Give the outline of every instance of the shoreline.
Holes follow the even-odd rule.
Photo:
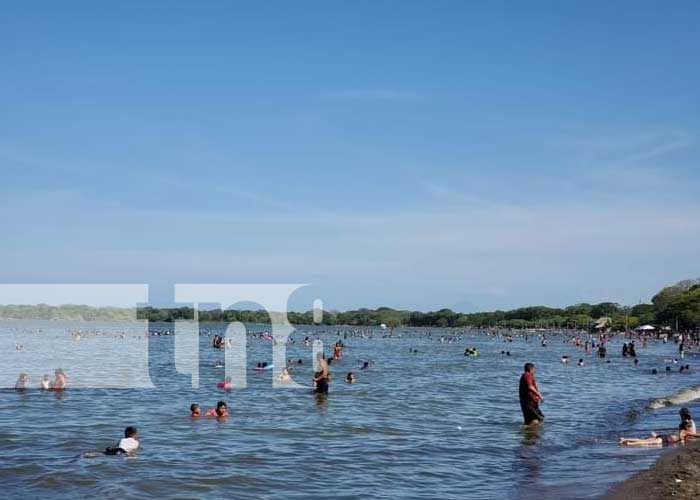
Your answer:
[[[664,453],[647,469],[637,473],[625,480],[612,486],[601,500],[656,500],[662,498],[674,498],[682,500],[687,500],[700,498],[700,442],[689,442],[689,443]]]

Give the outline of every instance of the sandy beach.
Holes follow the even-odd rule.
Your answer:
[[[604,500],[653,500],[671,498],[688,500],[700,498],[700,442],[694,442],[665,453],[648,469],[633,476],[629,479],[612,487],[608,494],[604,496]]]

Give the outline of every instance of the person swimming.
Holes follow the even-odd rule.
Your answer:
[[[233,389],[233,383],[231,377],[225,377],[224,381],[217,383],[217,388],[229,391]]]
[[[227,404],[223,401],[219,401],[217,404],[215,409],[208,409],[204,416],[211,417],[224,418],[229,416]]]
[[[40,383],[40,389],[45,390],[50,390],[51,388],[51,382],[49,374],[45,374],[41,380]]]
[[[214,368],[218,369],[223,368],[224,368],[224,365],[222,361],[218,360],[217,360],[214,365]]]
[[[223,338],[217,334],[216,334],[213,339],[213,347],[218,349],[222,348],[223,342]]]
[[[278,376],[278,380],[283,383],[288,383],[292,381],[289,369],[285,367],[282,371],[280,375]]]
[[[195,403],[194,403],[190,405],[190,416],[193,417],[200,417],[201,415],[201,410],[199,404]]]
[[[361,370],[365,370],[369,368],[369,362],[367,361],[365,361],[362,366],[361,369]]]
[[[140,444],[138,440],[139,436],[137,428],[129,425],[124,432],[124,437],[119,442],[116,447],[110,447],[106,448],[104,454],[109,455],[130,454],[134,452],[139,448]]]
[[[560,358],[560,362],[563,364],[567,364],[569,360],[569,356],[563,356]]]
[[[356,382],[356,378],[355,374],[351,371],[346,375],[345,381],[350,384],[352,384]]]
[[[578,365],[579,367],[583,367],[584,365],[584,361],[581,357],[578,361]]]

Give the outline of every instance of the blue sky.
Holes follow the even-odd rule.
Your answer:
[[[330,308],[389,305],[402,308],[479,310],[534,304],[564,305],[582,301],[640,302],[668,283],[700,275],[700,65],[700,5],[696,2],[432,2],[321,2],[230,3],[226,2],[123,2],[113,5],[79,2],[5,5],[0,20],[0,146],[2,233],[0,283],[149,283],[155,300],[165,300],[174,283],[311,283],[293,298],[291,308],[306,309],[317,296]]]

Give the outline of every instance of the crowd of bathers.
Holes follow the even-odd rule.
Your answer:
[[[534,379],[534,365],[528,363],[521,378],[520,399],[526,423],[540,423],[544,418],[538,407],[543,398]],[[339,339],[332,346],[331,355],[327,357],[321,352],[317,353],[312,381],[312,389],[315,394],[324,396],[328,394],[332,376],[329,369],[330,365],[343,359],[344,341]],[[682,421],[677,432],[661,435],[653,434],[646,438],[620,438],[620,443],[626,445],[670,444],[697,437],[694,423],[687,408],[682,408],[681,413]],[[592,354],[596,348],[598,357],[606,359],[607,349],[616,335],[602,334],[596,337],[582,332],[561,335],[562,342],[580,349],[587,354]],[[502,331],[497,330],[476,331],[476,335],[497,336],[507,343],[512,343],[515,338],[521,338],[527,342],[538,341],[542,347],[547,347],[547,332],[537,333],[510,330]],[[135,427],[127,427],[124,438],[115,447],[107,448],[105,454],[131,453],[138,448],[138,433]],[[198,403],[190,404],[190,417],[195,418],[202,417],[225,418],[229,416],[226,401],[219,401],[215,407],[202,411]],[[62,369],[56,369],[54,379],[45,374],[38,384],[40,389],[61,391],[67,387],[67,376]],[[290,359],[277,376],[277,380],[284,384],[292,382],[292,373],[295,367],[303,364],[303,359]],[[635,339],[622,344],[621,357],[633,359],[635,365],[639,364]],[[209,332],[199,334],[212,336],[212,348],[225,349],[231,347],[231,342],[217,333]],[[432,336],[432,331],[420,335],[441,343],[454,343],[462,338],[462,334]],[[31,380],[28,374],[21,372],[15,385],[16,390],[30,389]],[[226,391],[234,390],[234,383],[228,375],[216,384],[217,388]],[[372,333],[361,330],[343,332],[342,337],[372,338]],[[680,360],[684,357],[686,351],[698,344],[681,338],[679,348]],[[640,335],[638,339],[644,349],[648,343],[662,341],[666,344],[667,340]],[[259,360],[253,370],[263,371],[272,370],[274,364]],[[99,335],[104,332],[86,332],[76,331],[71,334],[74,340],[78,341],[84,336]],[[479,347],[465,347],[464,356],[476,357],[480,355]],[[350,385],[357,381],[356,372],[349,370],[343,380]],[[258,332],[251,335],[263,340],[274,340],[269,332]],[[369,360],[361,360],[360,370],[368,370],[373,362]],[[314,341],[308,334],[303,341],[304,346],[310,347]],[[690,371],[690,364],[681,364],[679,372],[686,373]],[[561,364],[568,364],[570,356],[564,355],[560,357]],[[214,363],[214,368],[224,368],[223,362],[219,360]],[[585,363],[583,358],[578,358],[578,366],[583,367]],[[511,356],[511,351],[502,350],[501,355]],[[410,353],[418,353],[417,349],[410,347]],[[395,334],[391,331],[391,335],[400,338],[402,333]],[[665,360],[678,364],[679,359]],[[158,334],[167,335],[171,332],[165,331]],[[666,372],[670,372],[670,366],[666,366]],[[18,343],[17,351],[22,350]],[[147,335],[154,335],[150,330]],[[658,373],[656,368],[651,373]],[[289,342],[295,343],[290,337]]]

